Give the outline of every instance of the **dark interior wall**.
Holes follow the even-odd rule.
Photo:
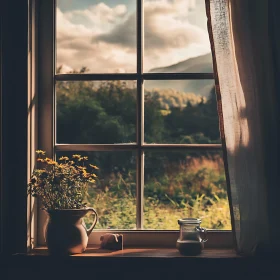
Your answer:
[[[269,168],[267,168],[267,174],[269,187],[267,195],[268,203],[268,212],[270,228],[269,231],[271,240],[279,240],[278,238],[280,234],[280,228],[279,224],[274,222],[279,220],[280,216],[279,202],[280,192],[279,184],[280,176],[279,170],[280,166],[280,148],[279,144],[280,138],[280,130],[279,126],[280,122],[280,50],[280,31],[279,33],[280,21],[279,12],[280,4],[280,0],[270,0],[268,3],[268,26],[269,42],[272,59],[273,67],[274,84],[273,84],[275,92],[274,101],[274,108],[269,107],[268,113],[274,109],[277,113],[274,117],[275,122],[266,128],[271,130],[271,133],[266,133],[267,146],[270,147],[270,153],[268,148],[265,150],[268,151],[267,160]],[[280,248],[280,242],[274,242],[275,248],[277,243]],[[264,100],[267,98],[264,94]]]
[[[27,66],[28,44],[28,0],[2,0],[0,9],[1,17],[1,104],[1,207],[1,251],[7,253],[24,252],[26,241],[26,189],[27,167],[27,97],[28,77]]]
[[[2,153],[2,147],[1,149],[2,143],[2,123],[1,119],[2,111],[2,101],[1,103],[2,99],[2,18],[3,2],[0,2],[0,256],[2,252],[2,230],[1,230],[3,225],[2,222],[2,159],[1,161]]]

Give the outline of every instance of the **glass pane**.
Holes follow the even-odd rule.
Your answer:
[[[58,73],[83,73],[87,72],[92,73],[136,73],[136,0],[104,0],[100,1],[96,0],[57,0],[56,21],[56,38],[57,60],[56,64]]]
[[[86,166],[91,163],[100,169],[94,171],[97,176],[95,184],[89,186],[88,191],[89,196],[85,198],[86,206],[95,208],[98,214],[98,221],[95,228],[98,229],[136,229],[136,154],[132,152],[78,152],[61,152],[57,153],[57,159],[63,156],[66,156],[73,160],[72,155],[77,154],[89,157]],[[86,218],[86,222],[89,226],[90,220]]]
[[[103,82],[97,81],[88,81],[70,82],[64,81],[56,83],[56,110],[57,132],[57,143],[84,144],[102,144],[125,143],[134,143],[136,140],[136,134],[135,130],[136,124],[136,83],[133,81],[107,81]]]
[[[179,230],[179,226],[177,220],[183,218],[201,218],[203,227],[210,229],[231,229],[230,216],[226,188],[226,180],[224,172],[222,154],[218,152],[173,152],[169,151],[159,152],[146,151],[145,154],[145,178],[144,201],[144,229],[150,229],[173,230]]]
[[[173,73],[177,72],[184,73],[190,73],[213,72],[212,67],[212,59],[210,51],[209,35],[207,29],[207,19],[205,9],[205,0],[144,0],[144,32],[145,36],[144,67],[144,72],[165,73]]]
[[[145,110],[144,114],[145,122],[145,143],[151,143],[187,144],[209,144],[220,143],[220,138],[218,118],[216,102],[216,98],[213,80],[162,80],[160,81],[145,81],[144,87],[145,91]]]

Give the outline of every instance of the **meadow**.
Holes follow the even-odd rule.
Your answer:
[[[144,229],[174,230],[179,229],[178,219],[189,217],[200,218],[203,226],[209,229],[220,229],[231,230],[229,207],[226,191],[223,163],[220,155],[209,158],[204,157],[198,158],[194,158],[183,164],[178,165],[176,170],[167,172],[162,176],[152,177],[145,182],[144,197]],[[97,185],[90,188],[87,199],[88,205],[94,207],[100,216],[96,228],[101,229],[136,229],[136,204],[135,175],[132,171],[129,176],[124,177],[120,172],[109,176],[105,179],[98,181]]]
[[[194,217],[202,219],[202,226],[211,229],[231,229],[230,216],[226,188],[226,183],[221,150],[203,150],[199,151],[175,150],[149,150],[145,152],[144,169],[144,229],[178,229],[177,220],[181,218]],[[134,81],[85,81],[69,82],[65,81],[56,83],[57,143],[80,144],[131,144],[136,143],[136,123],[137,93]],[[211,88],[208,98],[202,96],[197,92],[180,92],[173,89],[145,89],[144,96],[144,143],[175,144],[215,144],[220,143],[220,136],[216,100],[215,89]],[[89,187],[89,194],[86,198],[88,205],[97,209],[99,216],[99,221],[96,228],[109,229],[136,229],[136,152],[132,151],[98,151],[82,153],[88,157],[90,162],[99,167],[99,174],[95,184]],[[58,157],[72,153],[56,153]]]

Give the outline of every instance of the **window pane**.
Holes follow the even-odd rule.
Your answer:
[[[220,138],[217,109],[216,102],[216,98],[213,80],[165,80],[163,81],[145,81],[144,87],[145,89],[145,110],[144,114],[145,122],[145,143],[151,143],[187,144],[209,144],[220,143]]]
[[[98,229],[136,229],[136,154],[132,152],[80,152],[61,152],[57,153],[57,160],[62,156],[68,156],[71,160],[73,154],[79,154],[83,156],[88,156],[88,164],[95,164],[99,169],[95,170],[98,177],[95,184],[89,186],[88,191],[89,196],[84,200],[87,202],[87,206],[95,208],[98,214],[99,218],[95,228]],[[90,220],[86,218],[86,223],[89,224]]]
[[[96,81],[90,81],[68,82],[65,81],[56,83],[57,143],[84,144],[102,144],[125,143],[132,143],[136,141],[136,134],[135,130],[136,122],[136,83],[133,81],[108,81],[104,82]]]
[[[207,29],[207,21],[205,9],[205,0],[144,0],[144,32],[145,36],[144,69],[145,72],[163,73],[173,73],[178,72],[183,73],[192,72],[197,73],[206,72],[204,73],[212,72],[212,58],[210,52],[210,48],[209,37]]]
[[[120,73],[125,72],[129,73],[136,72],[136,0],[104,0],[100,1],[96,0],[57,0],[56,23],[57,73],[83,73],[87,72],[92,73]]]
[[[161,152],[155,152],[147,151],[145,154],[145,184],[144,195],[145,199],[144,204],[144,229],[178,230],[179,226],[177,220],[183,218],[202,218],[202,226],[210,229],[231,229],[230,216],[226,188],[226,180],[223,165],[222,154],[218,152],[171,152],[167,151]]]

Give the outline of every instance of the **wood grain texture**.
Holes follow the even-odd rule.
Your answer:
[[[88,247],[85,252],[81,254],[71,255],[71,257],[117,257],[135,257],[158,258],[217,258],[240,258],[233,249],[204,249],[200,255],[196,256],[182,256],[177,249],[169,248],[126,248],[122,250],[116,251],[109,250],[105,249],[101,249],[98,247]],[[36,256],[48,256],[48,251],[46,247],[40,247],[33,250],[29,255]]]

